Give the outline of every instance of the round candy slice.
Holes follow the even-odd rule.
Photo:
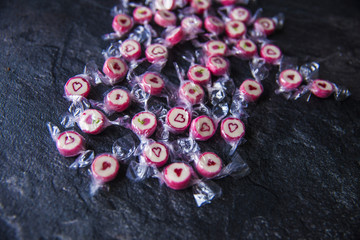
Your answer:
[[[182,28],[183,27],[177,27],[171,31],[166,35],[165,40],[172,45],[175,45],[180,42],[183,38],[184,34]]]
[[[264,17],[256,20],[254,24],[254,29],[257,31],[262,32],[267,36],[272,34],[275,30],[275,24],[273,20],[269,18]]]
[[[142,84],[144,91],[152,95],[159,95],[162,91],[165,85],[165,83],[164,81],[159,74],[151,72],[144,74],[142,78]]]
[[[246,23],[248,22],[251,16],[250,11],[242,7],[237,7],[233,9],[232,9],[229,15],[229,17],[233,20],[237,20]]]
[[[205,18],[204,24],[205,28],[208,32],[213,33],[218,35],[222,33],[224,31],[225,25],[223,21],[219,18],[215,16],[209,16]]]
[[[135,40],[129,39],[125,41],[121,44],[120,51],[123,57],[128,61],[134,60],[138,59],[141,55],[141,46],[139,42]]]
[[[68,80],[64,88],[66,96],[81,96],[86,98],[90,92],[90,88],[91,88],[89,83],[87,79],[81,76],[76,76],[69,79]]]
[[[203,98],[205,93],[201,86],[195,83],[191,82],[186,82],[188,83],[183,84],[180,89],[180,96],[187,101],[192,104],[197,104],[201,102]]]
[[[210,117],[203,115],[202,115],[193,120],[190,127],[190,133],[194,138],[195,139],[201,141],[205,141],[212,137],[215,133],[216,130],[215,125],[213,121]]]
[[[146,49],[145,54],[147,59],[150,63],[154,63],[158,61],[163,59],[167,59],[168,55],[168,51],[166,47],[164,45],[158,44],[150,44]]]
[[[241,39],[243,40],[239,40],[236,45],[236,49],[238,50],[238,54],[242,57],[246,58],[250,58],[254,56],[257,52],[257,47],[254,42],[248,39]]]
[[[167,162],[169,155],[169,153],[167,147],[163,144],[158,142],[154,142],[146,146],[143,152],[143,155],[147,163],[151,164],[149,165],[154,165],[157,167],[161,167]]]
[[[263,91],[263,88],[261,84],[255,80],[247,79],[241,84],[240,89],[240,93],[244,96],[246,101],[249,102],[253,102],[257,100],[259,98]]]
[[[210,71],[213,75],[218,76],[224,75],[227,71],[229,67],[229,63],[223,57],[219,56],[210,56],[207,61],[206,66]]]
[[[104,183],[113,180],[117,176],[120,166],[116,158],[110,154],[101,154],[95,158],[91,166],[91,171],[93,176],[96,180]]]
[[[84,132],[90,134],[98,134],[104,130],[105,126],[106,118],[103,113],[97,110],[93,109],[86,109],[80,116],[78,123],[79,128]]]
[[[196,165],[196,168],[199,174],[207,178],[212,178],[214,177],[221,171],[222,167],[222,161],[220,157],[214,153],[210,152],[206,152],[201,155],[200,156],[198,161]]]
[[[154,20],[158,25],[162,27],[175,26],[176,24],[176,16],[173,12],[166,10],[159,10],[155,13]]]
[[[191,170],[190,166],[184,163],[172,163],[165,168],[163,172],[164,180],[167,186],[173,189],[178,190],[183,189],[189,186],[191,179]]]
[[[244,23],[240,21],[236,20],[232,20],[228,22],[227,22],[225,26],[225,31],[228,37],[233,38],[241,38],[246,32],[246,27]]]
[[[133,24],[132,18],[125,14],[119,14],[115,16],[112,23],[112,26],[115,32],[117,32],[121,34],[123,34],[127,32],[132,28]]]
[[[109,109],[117,112],[121,112],[127,109],[129,106],[131,102],[131,99],[129,93],[125,90],[119,88],[111,90],[105,97],[105,102],[106,104]]]
[[[83,151],[85,150],[85,139],[78,133],[74,131],[65,131],[58,136],[56,143],[57,148],[60,154],[66,157],[70,157],[78,155]]]
[[[286,89],[292,89],[296,88],[300,85],[302,81],[302,77],[300,73],[297,71],[292,69],[289,69],[285,70],[280,73],[279,80],[280,85]]]
[[[317,79],[312,82],[310,90],[314,95],[320,98],[326,98],[330,96],[334,91],[334,86],[331,82],[324,80]]]
[[[245,128],[243,123],[240,119],[231,117],[225,118],[227,119],[222,120],[221,127],[221,135],[225,141],[230,142],[235,142],[239,140],[244,136],[245,132]]]
[[[206,67],[199,65],[193,65],[188,71],[187,75],[188,77],[191,81],[200,85],[205,85],[210,82],[211,76],[210,72]]]
[[[195,13],[200,14],[204,13],[204,11],[210,8],[211,4],[211,0],[191,0],[191,7],[194,9]]]
[[[181,22],[181,26],[185,32],[190,33],[190,32],[196,30],[194,31],[199,31],[202,27],[202,20],[198,17],[194,15],[195,16],[189,16],[184,18]]]
[[[178,133],[182,132],[187,129],[190,124],[191,120],[191,116],[189,112],[189,111],[184,108],[180,107],[174,107],[168,111],[166,118],[166,123],[173,131]]]
[[[109,78],[114,80],[116,82],[115,83],[121,80],[126,76],[128,69],[128,67],[126,63],[122,59],[114,57],[109,57],[105,62],[103,66],[103,70],[104,74],[108,76]]]
[[[133,17],[135,21],[141,24],[145,23],[146,22],[150,22],[152,18],[152,12],[150,8],[144,6],[140,6],[136,8],[135,8],[133,12]]]
[[[141,136],[148,137],[152,135],[155,131],[157,126],[157,122],[156,117],[153,113],[144,111],[137,114],[132,118],[131,125],[132,130],[137,134]]]
[[[217,40],[209,40],[205,45],[205,47],[206,55],[211,56],[224,56],[227,50],[227,46],[224,42]]]
[[[266,44],[261,48],[260,53],[261,57],[265,59],[266,62],[272,64],[280,60],[282,56],[282,52],[281,52],[280,48],[272,44]]]

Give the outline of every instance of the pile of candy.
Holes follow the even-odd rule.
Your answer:
[[[87,64],[84,73],[70,78],[64,86],[65,96],[71,103],[68,114],[62,120],[63,127],[73,129],[75,125],[89,138],[95,134],[99,134],[110,125],[118,125],[121,132],[123,128],[131,129],[135,136],[128,135],[115,141],[111,153],[104,153],[94,156],[94,152],[86,149],[85,138],[74,130],[61,131],[55,125],[47,123],[60,155],[67,157],[77,157],[71,168],[85,167],[91,164],[91,193],[94,194],[98,188],[107,182],[115,179],[121,165],[127,165],[127,177],[134,181],[143,181],[150,177],[155,177],[170,188],[177,190],[192,186],[198,207],[221,195],[221,190],[212,180],[231,175],[240,177],[249,173],[249,168],[236,151],[238,145],[244,142],[245,129],[244,120],[248,115],[245,110],[248,104],[256,101],[264,91],[261,81],[267,78],[270,69],[278,65],[280,70],[276,80],[279,87],[276,92],[290,99],[297,99],[308,92],[320,98],[326,98],[335,93],[336,99],[341,100],[350,95],[348,90],[337,86],[329,81],[317,79],[319,65],[315,63],[304,64],[300,68],[293,63],[293,58],[284,57],[280,48],[269,41],[267,37],[283,27],[284,19],[283,13],[273,17],[261,17],[262,9],[257,10],[253,15],[247,8],[238,5],[248,5],[248,0],[158,0],[142,5],[125,1],[111,10],[114,16],[112,24],[114,32],[103,36],[107,40],[113,40],[109,48],[103,51],[105,59],[101,72],[93,61]],[[230,74],[230,55],[249,63],[253,79],[243,79],[241,86],[236,86]],[[168,59],[174,46],[183,44],[188,41],[197,49],[193,52],[183,52],[182,59],[174,59],[170,65]],[[92,88],[99,84],[104,84],[112,87],[104,94],[104,101],[95,101],[87,98]],[[180,84],[170,81],[162,70],[166,64],[175,68]],[[107,118],[115,113],[127,113],[112,121]],[[138,73],[139,67],[145,63],[149,65],[146,71]],[[220,137],[214,136],[220,126]],[[216,148],[218,152],[212,152]]]

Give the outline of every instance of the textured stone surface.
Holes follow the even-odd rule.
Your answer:
[[[286,22],[284,29],[271,37],[287,56],[299,56],[301,62],[317,60],[321,62],[320,77],[350,88],[353,95],[344,102],[337,102],[332,99],[321,100],[313,97],[307,103],[304,98],[295,102],[286,100],[274,93],[276,86],[274,81],[276,70],[272,71],[269,78],[264,81],[265,92],[257,104],[249,107],[250,118],[246,121],[246,142],[237,151],[251,167],[253,173],[242,179],[227,178],[216,181],[223,189],[223,196],[209,205],[197,209],[190,189],[176,192],[160,186],[155,179],[140,183],[133,183],[125,178],[125,168],[122,169],[118,178],[94,197],[89,196],[89,173],[84,169],[75,172],[67,168],[72,161],[59,156],[44,124],[49,121],[57,123],[69,104],[62,97],[64,84],[67,78],[81,72],[86,62],[93,59],[100,65],[103,60],[100,52],[109,44],[101,40],[100,36],[111,31],[111,18],[109,11],[116,1],[77,0],[73,1],[15,0],[1,0],[0,5],[0,101],[1,105],[0,112],[0,239],[359,239],[360,211],[359,201],[360,161],[360,85],[357,80],[360,67],[360,21],[358,15],[360,8],[358,1],[343,0],[327,1],[286,1],[275,0],[259,1],[258,6],[264,7],[264,16],[272,16],[280,12],[285,12]],[[113,140],[125,134],[127,130],[115,131],[117,127],[111,127],[101,135],[89,137],[88,145],[99,153],[110,151]],[[244,78],[251,76],[247,64],[231,57],[232,74],[238,86]],[[91,93],[90,98],[100,99],[104,89],[100,87]],[[175,56],[187,46],[174,47]],[[168,74],[174,78],[174,69],[169,67]]]

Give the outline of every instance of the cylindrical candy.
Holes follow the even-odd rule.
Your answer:
[[[210,72],[206,67],[199,65],[193,65],[193,66],[189,68],[187,75],[188,77],[191,81],[200,85],[205,85],[210,82],[211,78],[211,76]]]
[[[189,111],[184,108],[180,107],[174,107],[168,111],[166,118],[166,123],[170,128],[173,131],[177,133],[180,133],[186,130],[190,124],[191,120],[191,116],[189,112]]]
[[[155,131],[157,126],[157,122],[156,117],[153,113],[144,111],[137,114],[132,118],[131,125],[132,130],[137,134],[141,136],[148,137],[152,135]]]
[[[159,74],[151,72],[144,74],[142,78],[142,86],[144,90],[144,91],[152,95],[160,95],[165,85],[165,83],[161,76]]]
[[[57,137],[56,144],[57,148],[60,154],[66,157],[70,157],[78,155],[83,151],[85,150],[85,139],[78,133],[74,131],[66,131],[62,133]]]
[[[180,42],[183,38],[184,34],[182,28],[183,27],[178,27],[172,30],[166,35],[165,40],[172,45],[175,45]]]
[[[169,155],[169,153],[167,147],[163,144],[159,142],[154,142],[145,146],[143,153],[143,155],[147,163],[151,165],[155,165],[157,167],[161,167],[167,162]]]
[[[162,27],[175,26],[176,24],[176,16],[173,12],[166,10],[159,10],[155,13],[154,20],[158,25]]]
[[[211,4],[211,0],[191,0],[191,7],[194,9],[195,13],[200,14],[204,13],[204,11],[210,8]]]
[[[208,32],[213,33],[218,35],[222,33],[224,31],[225,25],[223,21],[219,18],[215,16],[209,16],[205,18],[204,24],[205,28]]]
[[[195,83],[191,82],[187,82],[181,86],[180,91],[180,97],[181,97],[190,103],[194,105],[195,104],[197,104],[201,102],[203,98],[205,93],[201,86]]]
[[[165,168],[163,172],[164,180],[167,186],[173,189],[178,190],[183,189],[189,186],[191,179],[191,170],[190,166],[184,163],[172,163]]]
[[[111,110],[118,112],[121,112],[127,109],[129,106],[131,102],[131,99],[129,94],[126,90],[118,88],[112,90],[106,95],[105,99],[105,103],[108,109]]]
[[[189,16],[182,19],[181,24],[182,29],[187,33],[191,33],[193,31],[199,31],[202,27],[202,20],[198,17],[194,15],[195,16]]]
[[[260,51],[260,56],[265,59],[266,62],[272,64],[273,64],[280,60],[282,56],[282,52],[281,52],[280,48],[272,44],[267,44],[263,46]]]
[[[220,56],[210,56],[207,61],[206,66],[210,71],[213,75],[218,76],[224,75],[227,71],[229,67],[229,64],[227,60]]]
[[[233,9],[232,9],[229,15],[229,17],[233,20],[237,20],[246,23],[248,22],[251,16],[250,11],[242,7],[237,7]]]
[[[91,134],[98,134],[104,130],[105,128],[106,119],[105,115],[101,112],[95,109],[86,109],[80,116],[78,121],[78,125],[81,130],[86,133]]]
[[[275,24],[273,20],[269,18],[263,17],[258,19],[257,19],[254,24],[254,28],[255,30],[263,33],[267,36],[272,34],[275,30]]]
[[[115,83],[121,80],[126,76],[128,69],[127,63],[122,60],[122,59],[114,57],[109,57],[105,62],[103,66],[103,70],[104,74],[108,76],[110,79],[114,80],[114,84]]]
[[[240,88],[240,92],[244,97],[247,102],[253,102],[257,100],[259,98],[263,91],[263,89],[262,85],[258,82],[254,80],[250,79],[246,79],[241,85]]]
[[[293,89],[298,87],[302,82],[302,78],[301,74],[297,71],[292,69],[288,69],[286,70],[285,70],[280,73],[279,80],[280,85],[286,89]]]
[[[316,96],[320,98],[326,98],[330,96],[334,91],[334,85],[330,82],[325,80],[317,79],[311,83],[310,91]]]
[[[250,58],[254,56],[257,52],[257,47],[254,42],[248,39],[242,39],[237,42],[236,46],[237,52],[238,50],[237,54],[244,58]]]
[[[245,128],[243,123],[240,119],[232,117],[225,118],[227,119],[222,120],[221,127],[221,135],[224,140],[228,142],[236,142],[242,138],[244,136],[245,132]]]
[[[123,57],[128,61],[134,60],[138,59],[141,55],[141,46],[139,42],[135,40],[131,39],[129,39],[125,41],[121,44],[120,51]]]
[[[210,117],[203,115],[194,119],[191,124],[190,129],[190,133],[193,138],[200,141],[205,141],[212,137],[215,133],[216,130],[215,125],[213,121]]]
[[[68,80],[64,88],[66,97],[67,96],[81,96],[86,98],[90,92],[90,84],[86,78],[80,75],[78,76],[76,76],[69,79]]]
[[[117,32],[121,34],[123,34],[127,32],[132,28],[133,24],[132,18],[125,14],[119,14],[115,16],[112,23],[112,26],[115,32]]]
[[[150,8],[144,6],[140,6],[136,8],[135,8],[133,12],[133,17],[135,21],[141,24],[145,23],[146,22],[150,22],[152,18],[152,12]]]
[[[110,154],[101,154],[95,158],[91,166],[91,171],[93,176],[96,180],[101,182],[103,183],[108,182],[114,179],[117,175],[120,167],[119,163],[115,157]]]
[[[222,167],[222,161],[220,157],[214,153],[210,152],[206,152],[202,154],[201,154],[196,165],[196,169],[201,176],[208,178],[212,178],[216,176],[221,171]]]
[[[147,59],[150,63],[154,63],[160,60],[167,59],[168,55],[168,51],[166,47],[163,45],[155,43],[156,44],[152,44],[147,47],[145,53]]]
[[[224,56],[226,53],[227,49],[227,45],[223,42],[219,40],[209,40],[205,45],[205,51],[207,56]]]
[[[227,22],[225,26],[225,31],[228,37],[238,39],[236,38],[241,38],[246,32],[246,27],[244,23],[240,21],[236,20],[232,20],[232,21]]]

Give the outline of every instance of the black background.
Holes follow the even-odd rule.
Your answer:
[[[0,124],[1,128],[0,147],[0,239],[359,239],[360,211],[359,201],[360,161],[359,145],[360,131],[360,86],[359,82],[360,62],[360,7],[358,1],[342,0],[312,0],[294,1],[264,0],[250,6],[252,12],[258,7],[263,7],[265,16],[271,16],[283,11],[286,18],[284,29],[270,37],[282,50],[285,55],[299,58],[300,63],[311,61],[320,61],[320,77],[348,87],[353,95],[345,102],[337,102],[332,98],[289,101],[275,94],[275,68],[263,83],[265,91],[259,101],[248,109],[250,116],[246,123],[246,143],[238,148],[238,152],[253,170],[247,177],[240,179],[227,178],[216,181],[223,188],[223,196],[211,204],[197,208],[190,189],[177,192],[160,186],[155,179],[136,184],[126,179],[124,166],[116,180],[92,198],[89,194],[90,177],[86,169],[75,171],[68,168],[72,161],[59,155],[46,129],[46,122],[59,123],[61,115],[66,112],[69,104],[63,97],[63,86],[69,77],[81,73],[85,64],[93,59],[100,65],[104,62],[100,51],[110,44],[102,40],[101,35],[112,31],[110,9],[117,1],[73,0],[55,1],[33,0],[1,0],[0,5]],[[111,151],[112,142],[126,131],[116,127],[111,127],[101,134],[89,137],[87,145],[98,153]],[[233,77],[237,86],[250,74],[247,63],[230,57]],[[90,98],[100,99],[105,88],[98,87],[91,93]],[[172,50],[173,57],[180,54],[184,46],[179,45]],[[174,70],[170,66],[166,74],[174,77]]]

